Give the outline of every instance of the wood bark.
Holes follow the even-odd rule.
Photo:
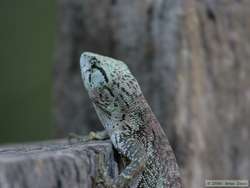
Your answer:
[[[95,187],[95,180],[97,172],[99,168],[98,163],[98,156],[103,155],[105,160],[105,164],[111,177],[117,176],[118,168],[117,163],[115,160],[111,142],[92,142],[85,144],[76,144],[70,145],[63,141],[57,141],[55,142],[40,143],[28,145],[8,146],[0,148],[0,187],[3,188],[74,188],[86,188]]]
[[[231,1],[225,0],[126,0],[58,0],[59,13],[58,20],[58,43],[55,70],[55,104],[58,135],[64,135],[71,131],[81,133],[101,126],[85,92],[81,82],[79,70],[79,57],[82,51],[91,51],[120,59],[126,62],[138,80],[145,95],[161,124],[165,130],[181,167],[185,187],[199,188],[204,187],[205,179],[250,179],[250,152],[248,148],[250,141],[250,65],[249,61],[250,57],[250,0]]]
[[[249,61],[250,55],[250,22],[248,18],[250,15],[250,1],[246,0],[236,1],[232,1],[222,0],[218,1],[212,0],[189,0],[183,3],[183,17],[181,29],[181,46],[179,50],[178,68],[177,75],[177,99],[176,128],[178,144],[177,149],[177,155],[182,166],[185,179],[184,184],[188,187],[204,187],[204,179],[250,179],[250,149],[249,151],[250,135],[250,65]]]

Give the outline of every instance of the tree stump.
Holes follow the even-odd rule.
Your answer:
[[[0,187],[3,188],[74,188],[86,188],[95,187],[94,182],[99,166],[98,165],[98,155],[104,155],[105,163],[108,169],[109,175],[113,178],[118,172],[118,166],[115,160],[112,145],[109,141],[90,142],[85,144],[79,143],[70,145],[65,141],[56,141],[41,143],[24,145],[6,146],[0,148]]]

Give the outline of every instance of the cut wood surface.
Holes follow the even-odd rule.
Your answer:
[[[114,155],[111,143],[109,141],[101,142],[90,142],[85,144],[77,143],[71,145],[62,139],[61,141],[56,141],[34,144],[7,146],[0,147],[0,188],[86,188],[95,187],[93,183],[98,169],[98,155],[103,155],[110,175],[113,176],[118,172],[117,164],[114,159]]]

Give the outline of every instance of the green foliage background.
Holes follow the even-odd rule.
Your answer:
[[[26,0],[22,1],[18,0],[1,0],[0,3],[0,88],[0,143],[18,142],[38,140],[51,138],[53,134],[52,117],[52,69],[54,50],[55,38],[55,1],[51,0]]]

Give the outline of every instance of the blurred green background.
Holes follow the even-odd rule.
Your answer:
[[[51,0],[27,0],[23,1],[17,0],[10,1],[6,0],[1,0],[0,5],[0,86],[0,143],[22,142],[26,141],[47,139],[52,138],[54,130],[52,123],[52,113],[51,109],[52,103],[52,70],[55,39],[55,1]]]

